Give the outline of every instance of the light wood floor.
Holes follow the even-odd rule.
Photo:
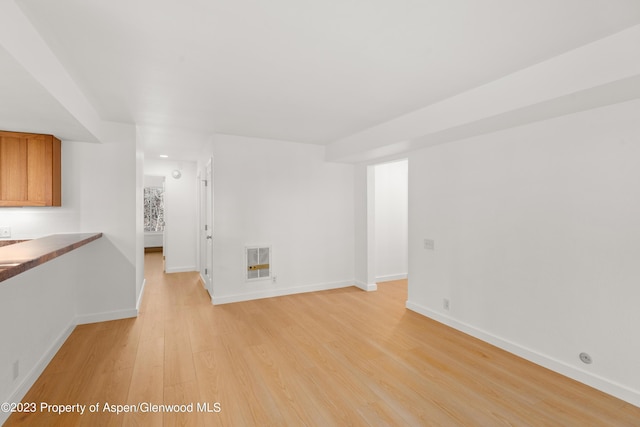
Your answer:
[[[544,369],[405,309],[406,281],[381,283],[377,292],[368,293],[351,288],[217,306],[212,306],[195,273],[162,274],[161,253],[146,254],[147,284],[139,318],[78,326],[23,401],[65,404],[101,404],[99,413],[57,415],[38,412],[29,416],[14,414],[5,425],[58,426],[140,425],[149,426],[195,425],[256,426],[491,426],[640,426],[640,409]],[[105,402],[112,404],[194,404],[193,414],[152,413],[109,414],[102,411]],[[219,402],[221,413],[197,412],[197,404]]]

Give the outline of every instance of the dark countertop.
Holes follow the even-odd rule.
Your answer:
[[[71,233],[67,234],[57,234],[0,247],[0,283],[25,271],[45,263],[64,254],[102,237],[102,233]]]
[[[30,240],[32,239],[26,239],[24,240],[0,240],[0,247],[1,247],[13,244],[19,243]]]

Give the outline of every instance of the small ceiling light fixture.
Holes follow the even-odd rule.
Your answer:
[[[180,179],[182,175],[180,170],[176,169],[177,170],[173,170],[171,174],[174,179]]]
[[[165,154],[160,154],[159,157],[162,158],[168,158],[169,156]]]

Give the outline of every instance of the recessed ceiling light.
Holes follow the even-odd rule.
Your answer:
[[[164,154],[160,154],[162,155],[159,155],[159,157],[164,158],[168,158],[169,156]]]

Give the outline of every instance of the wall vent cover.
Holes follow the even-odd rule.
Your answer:
[[[270,246],[248,246],[245,251],[246,267],[246,279],[249,281],[271,279],[272,269],[271,262],[272,252]]]

